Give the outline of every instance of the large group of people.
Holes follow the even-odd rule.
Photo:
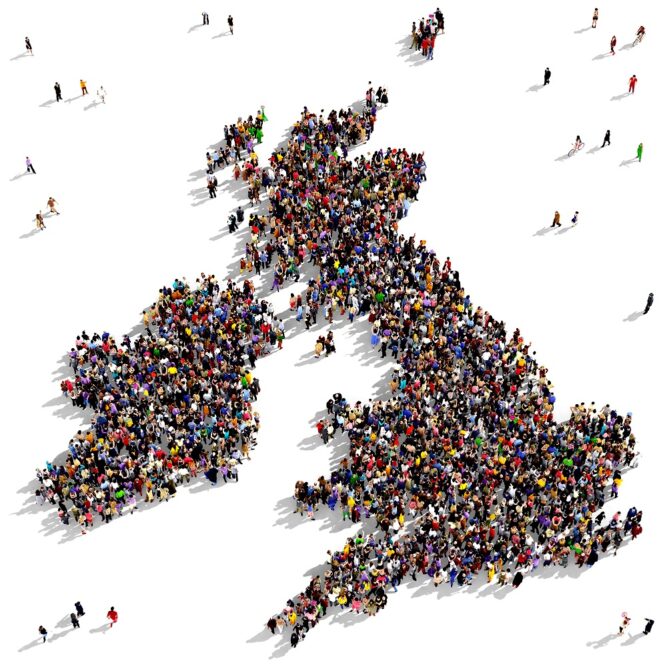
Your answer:
[[[630,414],[624,416],[608,407],[574,405],[569,421],[559,424],[554,417],[555,396],[545,368],[539,365],[518,329],[508,336],[504,324],[471,302],[449,260],[441,261],[425,243],[399,233],[398,221],[406,215],[425,177],[424,155],[395,147],[348,159],[346,150],[372,131],[376,114],[366,118],[349,110],[316,115],[305,108],[288,143],[269,158],[275,177],[268,187],[267,238],[253,232],[247,252],[262,257],[269,246],[277,257],[272,267],[274,275],[299,274],[306,262],[315,268],[302,297],[302,305],[314,317],[323,309],[326,319],[368,317],[372,343],[384,357],[389,349],[397,363],[390,382],[391,399],[351,404],[338,394],[328,403],[328,417],[317,424],[325,442],[339,430],[349,437],[350,450],[333,473],[312,483],[296,483],[296,509],[312,518],[320,505],[359,525],[359,532],[329,557],[328,567],[267,624],[273,632],[288,627],[293,646],[324,616],[330,604],[373,615],[386,604],[388,588],[396,588],[406,576],[428,576],[434,585],[467,586],[484,571],[490,583],[520,585],[525,573],[541,566],[594,565],[601,554],[618,548],[626,535],[639,536],[642,514],[633,507],[623,519],[617,511],[608,522],[599,511],[609,497],[617,497],[624,470],[635,456]]]
[[[256,360],[281,345],[285,327],[274,315],[271,303],[255,300],[252,282],[220,284],[214,275],[201,275],[192,286],[180,279],[161,289],[155,303],[143,313],[145,332],[132,339],[128,335],[119,340],[106,333],[92,335],[82,332],[69,354],[73,376],[62,381],[61,389],[75,407],[92,409],[91,428],[78,431],[69,443],[61,461],[48,462],[46,468],[36,470],[40,486],[35,492],[37,504],[51,503],[63,524],[77,523],[82,532],[101,522],[105,523],[154,502],[167,501],[177,493],[177,488],[200,474],[212,484],[238,480],[238,467],[250,456],[261,421],[252,406],[261,388],[253,372]]]
[[[205,153],[207,186],[210,198],[215,198],[218,184],[215,172],[217,168],[222,168],[233,162],[234,166],[234,176],[237,180],[242,175],[245,182],[258,163],[258,159],[254,149],[256,145],[261,144],[263,139],[263,125],[267,120],[263,105],[255,116],[249,115],[247,119],[239,118],[236,123],[232,123],[224,126],[224,144]],[[245,164],[241,165],[245,152]]]

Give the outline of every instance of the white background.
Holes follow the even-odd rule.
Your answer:
[[[665,647],[664,558],[664,340],[667,293],[663,257],[665,150],[664,46],[667,14],[664,3],[646,0],[601,2],[598,29],[589,31],[593,2],[441,2],[447,28],[429,64],[405,48],[411,22],[435,9],[434,3],[354,2],[155,2],[25,1],[3,6],[0,24],[2,99],[0,196],[2,204],[2,386],[4,470],[1,495],[3,548],[2,651],[9,665],[77,664],[118,665],[120,660],[181,663],[200,660],[261,662],[284,653],[289,664],[427,659],[445,662],[472,655],[475,662],[610,665],[636,660],[654,666]],[[230,192],[231,169],[223,173],[217,201],[200,200],[204,151],[223,137],[222,126],[265,105],[269,121],[259,154],[263,161],[305,105],[314,110],[342,107],[363,98],[368,79],[389,89],[390,105],[380,113],[370,148],[390,145],[426,151],[428,179],[402,228],[452,260],[474,302],[523,332],[550,370],[562,419],[573,402],[594,400],[633,413],[642,464],[626,478],[617,507],[644,509],[642,538],[588,570],[527,579],[520,590],[501,595],[486,586],[467,592],[404,586],[377,618],[353,621],[351,616],[323,623],[294,651],[285,652],[262,623],[308,582],[307,572],[323,562],[326,549],[341,546],[350,526],[295,520],[290,499],[294,481],[324,475],[345,444],[340,438],[327,448],[313,438],[312,419],[335,390],[352,400],[374,397],[389,368],[369,352],[367,324],[336,327],[337,356],[309,364],[318,329],[286,340],[285,350],[258,363],[262,432],[251,462],[242,466],[238,487],[182,489],[174,501],[67,541],[24,492],[35,468],[65,449],[68,438],[89,418],[72,412],[58,394],[63,355],[81,329],[121,335],[133,329],[161,286],[182,275],[192,279],[202,271],[226,277],[244,236],[229,239],[224,220],[246,191]],[[79,599],[87,609],[81,630],[64,634],[56,626]],[[63,215],[46,219],[47,231],[32,234],[35,214],[53,194]],[[120,622],[110,633],[95,633],[111,603],[119,610]],[[622,610],[633,616],[629,637],[610,639]],[[58,639],[28,649],[41,622]],[[560,162],[578,133],[587,144],[581,154]],[[639,77],[636,95],[614,101],[634,73]],[[657,297],[650,316],[625,319],[643,308],[649,290]],[[648,36],[639,47],[623,49],[643,22]],[[108,91],[107,104],[89,107],[100,84]],[[558,208],[565,227],[542,234]],[[645,160],[622,167],[642,140]],[[644,615],[657,619],[653,635],[641,636]],[[32,158],[38,175],[20,176],[26,154]],[[49,103],[57,79],[68,103]],[[616,33],[619,54],[599,59]],[[22,58],[24,35],[31,36],[35,56]],[[589,154],[610,128],[612,146]],[[545,65],[553,71],[551,86],[538,90]],[[223,37],[229,12],[235,17],[236,35]],[[79,78],[86,78],[91,96],[79,99]],[[581,211],[578,228],[567,230],[574,209]],[[198,27],[203,9],[211,15],[210,27]],[[288,292],[274,298],[278,311],[286,306]]]

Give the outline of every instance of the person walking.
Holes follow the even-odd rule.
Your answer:
[[[43,641],[43,643],[45,643],[47,639],[48,632],[44,627],[43,625],[40,625],[38,629]]]
[[[59,83],[55,82],[54,86],[54,90],[56,95],[56,102],[62,101],[61,87]]]
[[[78,617],[85,615],[85,612],[80,602],[78,601],[74,603],[74,605],[76,610],[77,616]]]
[[[33,172],[31,173],[36,174],[36,172],[30,158],[26,155],[26,168],[27,173]]]
[[[106,616],[110,621],[110,626],[108,627],[112,628],[115,623],[117,622],[118,618],[118,614],[114,606],[111,606],[109,611],[108,611]]]
[[[44,223],[44,219],[41,211],[40,211],[36,214],[35,218],[36,228],[39,230],[43,230],[46,228]]]
[[[635,74],[634,74],[630,77],[629,82],[629,93],[630,93],[634,94],[637,81],[637,78]]]
[[[79,621],[77,616],[73,611],[70,615],[70,619],[72,624],[73,629],[75,629],[80,628],[80,626]]]
[[[604,137],[602,147],[604,147],[608,145],[610,145],[610,130],[608,129],[605,134]]]
[[[644,315],[648,313],[650,310],[653,304],[654,300],[654,295],[651,291],[648,296],[647,301],[645,308],[643,312]]]
[[[623,635],[623,634],[629,625],[631,620],[632,619],[628,616],[627,612],[623,612],[622,615],[621,624],[620,622],[618,634],[619,636]]]
[[[88,94],[86,81],[82,79],[80,79],[80,87],[82,92],[82,96]]]
[[[49,207],[49,212],[52,214],[60,215],[60,214],[55,208],[56,203],[57,205],[57,201],[51,196],[50,196],[47,202],[47,206]]]
[[[578,217],[579,213],[580,212],[576,211],[575,212],[572,219],[571,220],[572,225],[576,225],[578,221]]]
[[[615,56],[615,47],[617,43],[617,39],[615,35],[613,35],[610,42],[610,53]]]
[[[33,53],[31,42],[28,36],[26,36],[25,39],[25,44],[27,52],[31,55],[35,55]]]
[[[105,98],[107,93],[106,92],[103,86],[100,86],[100,87],[97,92],[97,96],[99,100],[100,100],[102,104],[105,104]]]
[[[654,624],[654,620],[653,619],[645,618],[647,622],[643,632],[644,635],[648,635],[651,631]]]
[[[592,28],[595,29],[597,25],[597,22],[599,17],[599,13],[598,8],[595,8],[594,11],[592,19]]]
[[[642,142],[638,145],[636,154],[637,160],[641,163],[643,152],[643,142]]]
[[[549,84],[551,76],[551,72],[549,67],[546,67],[545,71],[544,72],[544,81],[543,85],[545,86]]]
[[[207,12],[202,12],[202,19],[203,21],[202,25],[209,25],[209,16]]]
[[[551,227],[557,227],[555,226],[561,227],[560,217],[560,213],[556,209]]]
[[[234,21],[232,15],[231,17],[231,13],[228,17],[227,21],[229,28],[230,34],[233,35],[234,33],[233,29],[234,25]]]

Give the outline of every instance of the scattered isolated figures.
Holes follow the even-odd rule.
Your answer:
[[[202,24],[205,25],[209,25],[209,16],[207,12],[202,12]]]
[[[58,202],[51,196],[50,196],[47,202],[47,206],[49,207],[49,212],[52,214],[60,215],[60,214],[55,208],[55,206]]]
[[[633,43],[633,47],[640,43],[645,35],[645,29],[643,25],[641,25],[637,30],[635,39]]]
[[[654,295],[651,291],[648,296],[647,301],[643,314],[647,314],[650,310],[653,304],[654,300]]]
[[[595,8],[594,11],[592,21],[592,28],[596,28],[599,17],[599,13],[598,8]]]
[[[652,630],[655,621],[652,619],[646,618],[643,620],[647,621],[647,622],[643,631],[643,635],[648,635]]]
[[[46,229],[46,227],[44,223],[44,218],[42,213],[41,210],[35,215],[35,219],[36,227],[38,230],[42,230]]]
[[[80,87],[82,92],[82,96],[88,94],[86,81],[82,79],[80,79]]]
[[[617,39],[615,35],[613,35],[610,41],[610,53],[615,56],[615,48],[617,43]]]
[[[114,606],[111,606],[108,612],[107,613],[106,618],[110,620],[110,623],[109,628],[112,628],[114,625],[118,620],[118,612],[116,611]]]
[[[70,619],[72,624],[73,629],[81,628],[80,627],[80,625],[77,614],[76,615],[73,611],[70,615]]]
[[[54,90],[56,95],[56,102],[62,101],[62,96],[61,87],[59,83],[55,82],[54,86]]]
[[[42,639],[43,643],[45,643],[47,639],[48,632],[44,627],[43,625],[39,625],[38,631]]]
[[[578,221],[579,212],[577,211],[576,210],[571,220],[572,225],[576,225]]]
[[[634,94],[637,81],[637,77],[634,74],[630,77],[629,82],[629,91],[627,92]]]
[[[550,83],[551,73],[550,68],[546,67],[544,74],[544,86],[548,85]]]
[[[575,404],[566,423],[557,423],[554,416],[555,394],[546,369],[538,364],[519,330],[508,336],[504,325],[471,301],[449,259],[442,263],[425,242],[402,236],[398,226],[406,211],[405,201],[416,201],[424,177],[423,155],[391,147],[347,159],[347,148],[363,141],[360,125],[365,117],[349,109],[314,115],[305,108],[288,141],[269,157],[277,177],[268,187],[268,210],[263,223],[270,233],[257,232],[245,250],[247,258],[265,257],[268,248],[278,255],[276,263],[260,259],[260,268],[269,275],[290,275],[310,264],[315,271],[304,292],[289,302],[306,329],[305,312],[323,310],[325,319],[368,317],[371,341],[382,342],[378,354],[395,358],[388,400],[351,403],[337,393],[327,407],[327,420],[316,428],[324,441],[339,431],[349,437],[349,449],[329,476],[295,484],[295,506],[312,520],[318,509],[338,512],[341,519],[360,525],[339,551],[329,551],[326,568],[274,618],[285,622],[296,645],[333,604],[349,612],[375,614],[385,606],[389,587],[395,590],[406,576],[467,586],[481,573],[490,581],[518,586],[533,568],[569,564],[594,566],[599,556],[638,535],[643,514],[632,507],[623,521],[618,511],[610,521],[594,523],[594,515],[619,492],[623,474],[635,457],[631,414],[624,417],[608,406]]]
[[[555,210],[554,217],[552,222],[551,227],[557,227],[555,226],[561,227],[560,216],[561,218],[559,211]]]
[[[85,612],[80,602],[81,601],[78,601],[74,603],[74,604],[77,616],[78,617],[85,615]]]
[[[228,17],[227,21],[230,33],[232,36],[234,33],[233,29],[234,25],[234,21],[233,18],[230,13],[230,15]]]
[[[608,129],[605,133],[602,146],[603,147],[610,145],[610,130]]]
[[[636,159],[641,163],[643,152],[643,142],[642,142],[638,145],[636,153]]]
[[[47,462],[45,469],[35,471],[40,486],[35,493],[49,502],[65,527],[71,521],[84,535],[89,528],[135,512],[141,502],[167,501],[176,495],[178,486],[186,484],[201,474],[220,474],[225,482],[238,479],[237,467],[250,457],[260,425],[259,415],[251,409],[260,391],[259,380],[252,375],[256,360],[282,346],[285,325],[274,316],[271,304],[255,299],[253,282],[219,284],[217,278],[201,274],[192,287],[179,278],[160,290],[157,301],[144,313],[145,333],[117,340],[106,332],[101,335],[82,332],[69,353],[72,376],[61,382],[61,389],[75,407],[91,410],[91,428],[75,433],[59,463]]]
[[[30,55],[34,55],[32,47],[31,42],[28,36],[26,36],[25,39],[25,46],[27,51]]]
[[[103,86],[100,86],[100,87],[97,92],[97,96],[99,100],[100,100],[102,104],[105,104],[105,100],[107,93]]]
[[[621,625],[620,623],[618,634],[619,636],[623,634],[629,625],[631,621],[631,619],[627,613],[628,612],[622,612]]]
[[[36,172],[31,160],[27,155],[25,159],[26,165],[26,172],[28,173],[33,172],[31,173],[36,174]]]

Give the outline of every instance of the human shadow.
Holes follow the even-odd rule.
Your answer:
[[[66,629],[53,635],[52,636],[48,641],[49,641],[49,643],[53,642],[65,636],[71,632],[75,629],[74,627],[70,627]]]
[[[592,26],[587,26],[587,27],[580,29],[574,31],[574,34],[582,34],[593,29]]]
[[[30,172],[24,171],[20,173],[9,179],[10,182],[13,182],[18,180],[26,176]]]
[[[38,233],[43,230],[36,229],[38,228],[33,228],[32,230],[23,234],[19,236],[19,239],[25,239],[30,238],[38,234]]]
[[[640,318],[643,315],[643,311],[635,311],[627,316],[627,317],[622,320],[625,322],[633,322]]]
[[[229,31],[225,31],[211,37],[211,39],[217,39],[222,38],[227,36],[231,36],[231,34]]]
[[[586,642],[586,646],[591,648],[596,649],[602,648],[608,645],[610,641],[617,637],[617,634],[613,633],[604,636],[597,640]]]
[[[629,92],[624,92],[624,93],[614,96],[610,98],[610,101],[619,101],[626,98],[630,96],[632,94]]]
[[[626,167],[636,162],[638,158],[634,157],[636,158],[627,159],[623,161],[619,164],[619,167]]]
[[[44,643],[42,637],[39,637],[29,643],[18,649],[18,652],[23,652],[30,649],[35,647]]]
[[[632,645],[633,644],[639,639],[644,636],[645,636],[643,632],[640,632],[633,635],[629,635],[627,639],[623,642],[621,644],[623,647]]]
[[[71,623],[71,618],[69,614],[67,614],[56,624],[56,628],[67,628]]]
[[[540,83],[536,84],[535,84],[527,89],[526,92],[536,92],[545,88],[546,86],[543,84],[538,84]]]
[[[633,48],[634,44],[633,42],[629,42],[631,43],[627,43],[620,48],[619,51],[625,51]]]
[[[544,236],[550,232],[551,230],[556,229],[552,226],[548,226],[542,228],[533,234],[533,236]]]
[[[27,51],[25,51],[9,59],[10,63],[12,61],[15,61],[25,57],[29,55]]]
[[[89,633],[93,634],[102,633],[106,633],[106,632],[109,628],[109,623],[104,622],[106,623],[96,628],[92,629],[89,630]]]
[[[93,100],[93,101],[82,109],[85,111],[98,107],[97,106],[101,103],[97,101],[99,100]]]
[[[57,101],[54,99],[50,99],[46,101],[39,105],[40,108],[47,108],[49,107]]]
[[[564,161],[571,157],[569,154],[569,153],[562,155],[554,160],[559,162]]]
[[[598,61],[606,58],[611,56],[612,55],[611,50],[610,52],[606,52],[599,54],[593,58],[591,59],[594,61]]]
[[[594,154],[598,152],[603,147],[599,146],[596,146],[587,151],[587,154]]]
[[[199,23],[197,24],[192,26],[188,29],[187,34],[189,34],[202,27],[203,27],[204,24],[203,23]]]
[[[82,99],[82,98],[86,96],[83,95],[78,95],[62,100],[66,103],[70,103],[74,101]]]
[[[555,233],[558,235],[562,235],[575,228],[578,225],[570,225],[572,226],[562,227]]]

